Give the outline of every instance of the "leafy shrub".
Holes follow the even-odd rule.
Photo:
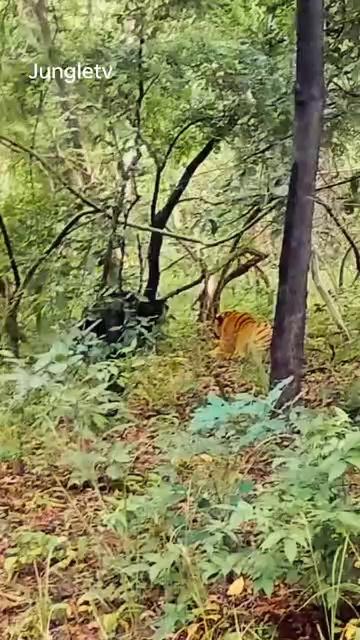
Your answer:
[[[360,435],[342,411],[317,415],[299,408],[289,416],[274,415],[274,405],[280,391],[279,387],[262,400],[241,393],[232,403],[211,396],[207,405],[198,409],[185,433],[173,435],[162,452],[169,462],[159,470],[159,480],[140,495],[131,495],[114,502],[114,510],[105,517],[106,524],[127,540],[126,553],[119,555],[110,572],[133,578],[141,590],[146,591],[151,583],[163,589],[165,601],[190,606],[197,602],[206,584],[243,575],[250,576],[256,590],[263,590],[269,595],[278,581],[299,581],[326,591],[329,601],[333,595],[333,565],[338,549],[349,537],[356,543],[360,527],[360,510],[353,498],[345,491],[344,476],[351,468],[360,468]],[[248,476],[232,473],[249,446],[255,444],[266,451],[272,462],[266,481],[257,486]],[[215,482],[201,481],[201,474],[194,474],[188,479],[176,465],[180,462],[191,467],[197,462],[205,472],[208,465]],[[224,470],[230,473],[231,480],[227,493],[219,494],[215,478]],[[341,568],[344,580],[351,580],[344,562]]]

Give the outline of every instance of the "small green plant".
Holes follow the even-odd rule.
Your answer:
[[[27,567],[32,567],[34,563],[45,562],[47,557],[51,555],[52,559],[58,562],[64,559],[68,552],[66,539],[50,535],[39,531],[22,531],[16,535],[15,544],[8,549],[4,563],[4,569],[9,580],[18,572]]]
[[[119,481],[125,483],[133,462],[133,457],[131,454],[133,447],[124,443],[118,442],[113,444],[105,441],[97,441],[95,440],[90,451],[84,451],[74,448],[65,452],[62,460],[63,464],[71,468],[72,472],[69,482],[70,485],[81,485],[87,482],[98,488],[99,477],[104,476],[108,478],[112,481]]]
[[[109,424],[109,414],[124,412],[123,404],[117,396],[108,389],[108,385],[118,377],[119,370],[115,361],[95,362],[87,362],[81,354],[74,354],[71,340],[55,343],[48,352],[41,354],[32,362],[13,362],[8,365],[8,370],[0,376],[0,386],[2,390],[2,408],[4,412],[2,420],[6,419],[9,426],[19,421],[24,425],[31,424],[32,428],[51,429],[64,417],[71,421],[74,429],[83,434],[104,430]]]

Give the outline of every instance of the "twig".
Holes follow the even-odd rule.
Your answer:
[[[346,179],[340,180],[331,184],[321,186],[316,188],[316,192],[334,188],[334,187],[341,186],[350,182],[354,179],[360,179],[360,173],[356,173],[351,176],[351,177]]]
[[[253,250],[252,249],[253,257],[243,264],[239,266],[228,274],[224,279],[223,284],[223,289],[231,281],[237,278],[246,273],[253,267],[255,267],[260,262],[267,258],[267,254]]]
[[[342,288],[344,283],[344,275],[345,265],[347,258],[352,250],[352,248],[348,247],[342,259],[339,272],[339,280],[338,284],[339,288]]]

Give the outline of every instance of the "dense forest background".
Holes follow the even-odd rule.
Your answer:
[[[358,638],[359,549],[360,387],[359,375],[360,207],[360,9],[356,0],[325,1],[323,29],[326,96],[313,208],[304,367],[298,403],[280,411],[281,386],[269,385],[269,358],[218,361],[211,356],[213,318],[220,309],[241,310],[273,323],[279,286],[279,267],[284,227],[290,229],[294,253],[301,233],[289,220],[289,191],[299,99],[294,93],[299,55],[299,16],[309,2],[280,0],[128,0],[61,0],[0,0],[0,250],[1,401],[0,422],[0,559],[0,637],[9,640],[187,639],[310,638]],[[115,295],[148,310],[127,323],[118,349],[79,327],[84,314]],[[282,370],[291,370],[291,330],[298,311],[289,306],[276,321],[272,360],[282,354]],[[111,66],[111,77],[69,79],[56,72],[53,80],[30,79],[35,62],[40,67]],[[148,324],[153,314],[162,322]]]

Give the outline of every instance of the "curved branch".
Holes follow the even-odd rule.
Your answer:
[[[155,181],[152,199],[151,202],[150,217],[152,225],[155,219],[160,188],[161,178],[164,170],[166,166],[168,160],[171,154],[177,143],[183,134],[187,131],[193,126],[199,123],[208,119],[209,118],[202,117],[187,123],[179,130],[172,140],[169,145],[162,161],[158,164],[155,177]]]
[[[349,341],[350,339],[350,334],[344,322],[339,309],[324,285],[322,281],[319,263],[318,253],[316,247],[313,247],[311,259],[311,272],[313,281],[319,294],[323,300],[334,323],[346,336]]]
[[[96,212],[92,211],[84,211],[77,214],[68,222],[50,244],[44,252],[29,268],[25,275],[21,285],[12,297],[11,306],[16,309],[18,308],[25,291],[38,269],[50,254],[61,245],[62,241],[66,238],[82,218],[89,215],[96,215]]]
[[[206,274],[202,274],[199,276],[194,280],[190,283],[184,285],[172,291],[160,299],[161,301],[165,301],[173,297],[190,289],[199,284],[204,280]]]
[[[186,189],[193,175],[198,168],[207,158],[213,150],[218,142],[217,138],[211,138],[187,166],[184,171],[174,189],[169,196],[167,201],[162,209],[158,211],[155,217],[155,226],[161,229],[166,225],[174,208],[178,203],[182,195]]]
[[[197,238],[193,238],[188,236],[180,235],[164,229],[159,229],[153,226],[127,222],[127,227],[133,228],[141,231],[145,231],[151,233],[155,233],[181,241],[189,242],[190,243],[199,244],[206,247],[207,243]]]
[[[323,207],[339,229],[349,244],[354,253],[358,274],[360,274],[360,252],[355,242],[347,230],[336,216],[331,208],[328,204],[317,198],[313,199]]]
[[[342,259],[339,272],[339,280],[338,284],[339,288],[342,288],[344,283],[344,274],[346,261],[352,249],[351,247],[348,247]]]
[[[203,243],[208,248],[213,248],[231,241],[232,240],[236,240],[239,234],[243,235],[249,230],[256,225],[271,212],[274,210],[282,198],[283,197],[278,197],[276,201],[269,207],[262,211],[260,215],[256,218],[251,220],[239,231],[235,232],[224,238],[210,243]]]
[[[218,143],[218,138],[211,138],[202,148],[186,167],[164,206],[156,213],[153,224],[159,231],[164,229],[173,211],[187,187],[191,179],[198,168],[207,158]],[[160,277],[160,255],[163,239],[162,235],[157,232],[153,232],[150,239],[148,251],[148,278],[144,294],[149,300],[155,299]]]
[[[268,257],[268,254],[265,254],[259,251],[251,250],[254,255],[249,260],[232,271],[224,278],[223,284],[223,288],[233,280],[243,275],[252,268],[259,264],[262,261]]]
[[[16,289],[20,288],[21,282],[20,275],[14,253],[11,240],[4,220],[2,215],[0,213],[0,230],[2,234],[12,272],[13,272],[14,280]]]
[[[242,235],[249,230],[275,209],[278,203],[279,199],[264,211],[255,219],[250,220],[242,229],[216,241],[212,242],[207,242],[198,238],[181,235],[162,229],[153,226],[127,222],[127,226],[138,230],[156,234],[172,238],[176,240],[202,245],[206,249],[210,249],[237,239],[239,235]]]

